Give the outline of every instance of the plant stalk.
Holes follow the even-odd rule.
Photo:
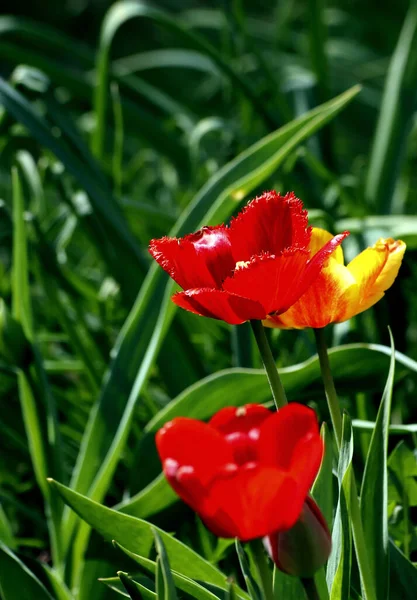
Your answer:
[[[271,350],[270,346],[268,342],[263,324],[260,320],[252,320],[251,323],[252,328],[262,359],[277,410],[278,410],[288,403],[286,396]]]
[[[349,482],[350,492],[350,515],[352,531],[356,555],[359,568],[362,589],[363,591],[364,600],[374,600],[376,597],[374,583],[371,577],[371,573],[360,511],[360,506],[356,482],[353,467],[350,470]],[[329,410],[336,439],[338,449],[340,448],[342,437],[342,415],[338,398],[330,366],[324,331],[324,329],[314,329],[315,336],[321,371],[323,381]]]
[[[320,597],[313,577],[308,577],[310,578],[301,578],[301,582],[303,586],[306,593],[306,596],[308,600],[320,600]]]

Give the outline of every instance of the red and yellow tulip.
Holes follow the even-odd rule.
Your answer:
[[[263,321],[265,326],[300,329],[309,327],[321,328],[329,324],[347,320],[371,307],[383,297],[385,292],[393,283],[398,273],[406,247],[405,242],[381,238],[373,246],[366,249],[345,266],[342,248],[339,246],[327,260],[323,268],[309,288],[298,301],[285,312],[279,315],[270,315]],[[314,228],[310,242],[310,251],[312,255],[334,236],[322,229]]]

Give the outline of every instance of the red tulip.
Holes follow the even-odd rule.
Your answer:
[[[295,524],[300,515],[309,490],[320,466],[323,450],[316,415],[312,409],[296,403],[292,403],[273,413],[259,405],[248,405],[239,408],[229,407],[218,412],[208,424],[194,419],[179,417],[168,423],[157,433],[156,444],[166,478],[174,490],[191,508],[197,512],[210,530],[220,537],[237,537],[245,541],[289,529]]]
[[[181,238],[163,238],[150,241],[149,251],[157,261],[184,290],[174,295],[173,300],[178,306],[197,314],[223,320],[231,324],[239,324],[252,319],[264,319],[269,315],[278,315],[288,310],[306,291],[319,274],[326,260],[348,234],[347,232],[334,237],[311,257],[309,247],[311,229],[308,225],[307,213],[292,192],[283,197],[272,190],[250,202],[228,226],[204,227],[199,231]]]

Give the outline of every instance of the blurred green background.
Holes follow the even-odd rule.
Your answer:
[[[149,267],[148,240],[165,235],[174,227],[182,233],[230,217],[249,199],[266,189],[294,190],[311,212],[311,222],[335,232],[350,229],[352,234],[344,246],[347,259],[382,236],[402,238],[409,246],[397,282],[375,308],[327,331],[330,346],[352,343],[389,345],[387,325],[391,325],[397,350],[405,354],[398,365],[393,421],[398,424],[417,422],[415,363],[417,357],[416,258],[417,242],[417,129],[414,122],[417,96],[417,3],[306,0],[113,2],[76,0],[5,1],[1,4],[0,31],[0,294],[39,353],[41,368],[37,371],[53,400],[62,441],[61,481],[111,506],[142,490],[160,472],[145,425],[190,385],[222,369],[261,366],[245,324],[238,328],[171,309],[166,276]],[[50,548],[43,515],[43,503],[19,400],[18,357],[2,356],[0,387],[0,498],[4,531],[29,561],[36,557],[50,563]],[[388,354],[362,346],[358,349],[341,348],[335,375],[345,405],[354,417],[374,421],[388,367]],[[339,112],[329,113],[327,126],[312,128],[291,145],[268,169],[262,167],[279,150],[260,152],[224,177],[232,162],[259,140],[359,83],[362,90]],[[280,367],[289,367],[311,358],[316,353],[311,331],[269,333]],[[168,504],[165,510],[136,511],[172,531],[175,516],[179,536],[208,552],[186,508]],[[290,398],[311,402],[325,419],[327,415],[318,374],[301,369],[298,384],[288,381]],[[400,517],[391,530],[411,557],[417,548],[414,524],[404,538]],[[370,433],[358,434],[358,465],[361,469]],[[92,544],[92,557],[100,556],[103,575],[115,572]],[[86,428],[92,406],[100,416],[92,430]],[[111,456],[115,464],[101,478],[100,465]],[[37,398],[40,426],[49,410]],[[83,586],[87,597],[94,578],[86,575]],[[117,432],[122,436],[114,454],[111,443]],[[95,496],[94,481],[106,481]],[[412,446],[415,434],[404,437]]]

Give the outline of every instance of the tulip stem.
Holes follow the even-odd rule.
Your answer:
[[[264,328],[260,320],[252,320],[251,323],[252,328],[261,356],[277,410],[288,403],[286,396],[271,350]]]
[[[301,578],[301,583],[302,583],[305,590],[307,599],[310,600],[320,600],[320,598],[314,578],[310,577],[312,578]]]
[[[332,375],[329,360],[327,346],[325,338],[324,328],[314,329],[316,344],[324,387],[329,410],[338,448],[340,448],[342,437],[342,417],[339,402]]]
[[[264,599],[267,600],[274,600],[272,573],[271,569],[269,568],[267,556],[261,538],[250,541],[250,549],[256,568],[258,576],[260,581]]]
[[[353,468],[351,468],[349,474],[350,502],[350,515],[353,538],[357,560],[360,572],[361,586],[364,592],[364,597],[372,599],[376,598],[373,580],[371,576],[370,563],[365,538],[362,521],[357,487]],[[322,377],[329,409],[337,444],[338,450],[340,449],[342,438],[342,415],[338,398],[331,372],[325,336],[323,329],[314,329]]]

